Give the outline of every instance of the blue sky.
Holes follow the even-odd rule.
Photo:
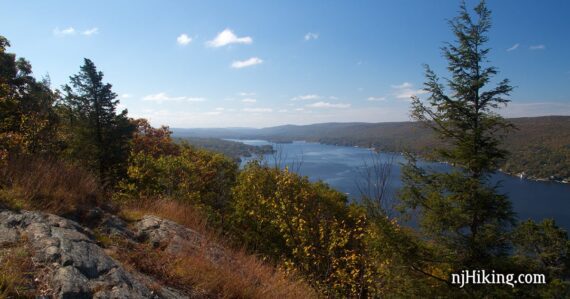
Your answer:
[[[130,116],[149,118],[154,126],[164,124],[174,127],[220,127],[237,126],[260,127],[287,124],[302,124],[337,121],[359,121],[376,122],[408,120],[409,96],[421,89],[423,78],[422,64],[428,63],[444,76],[445,64],[439,48],[453,37],[445,20],[456,15],[459,1],[323,1],[8,1],[0,0],[0,33],[12,41],[10,51],[30,60],[37,76],[50,75],[54,89],[68,82],[68,77],[78,71],[84,57],[92,59],[121,97],[121,106],[128,108]],[[570,115],[570,1],[503,0],[487,2],[493,13],[494,24],[490,34],[491,62],[501,70],[498,78],[508,77],[517,88],[512,96],[513,103],[501,113],[507,116]]]

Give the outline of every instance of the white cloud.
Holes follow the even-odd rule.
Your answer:
[[[129,108],[129,115],[136,118],[143,117],[148,119],[153,126],[167,125],[171,127],[186,128],[208,127],[217,128],[222,124],[226,127],[264,127],[289,124],[295,124],[299,125],[315,123],[336,122],[352,122],[356,121],[367,122],[380,122],[409,121],[409,104],[403,101],[394,101],[391,105],[362,107],[351,107],[347,109],[332,109],[300,108],[290,107],[287,113],[277,113],[280,109],[286,107],[273,107],[272,112],[254,111],[248,113],[239,109],[232,113],[229,107],[222,113],[218,115],[207,112],[215,112],[214,109],[201,111],[189,105],[176,110],[152,109],[145,109],[135,106]],[[505,116],[512,117],[548,115],[570,115],[570,102],[566,99],[561,102],[528,102],[519,104],[511,103],[504,109],[497,111]]]
[[[257,95],[253,92],[241,92],[237,94],[240,96],[245,96],[243,97],[249,96],[253,96]]]
[[[180,101],[184,99],[186,97],[172,97],[163,92],[160,93],[148,95],[143,98],[144,101],[150,101],[154,102],[161,103],[169,101]]]
[[[382,97],[370,96],[372,97],[368,97],[367,100],[370,101],[385,101],[386,99],[386,97]]]
[[[538,44],[540,45],[532,45],[528,48],[531,50],[542,50],[546,49],[546,46],[542,44]]]
[[[314,40],[318,39],[319,38],[319,34],[317,33],[307,32],[309,33],[306,33],[304,37],[305,41]]]
[[[277,111],[283,113],[288,112],[288,109],[281,109]]]
[[[99,28],[95,27],[81,31],[77,31],[76,29],[72,27],[68,27],[63,29],[58,28],[57,26],[53,31],[54,35],[59,37],[72,36],[78,34],[88,37],[99,33]]]
[[[289,113],[277,113],[275,109],[270,113],[265,112],[257,113],[248,113],[240,110],[233,113],[225,113],[215,116],[204,114],[211,110],[201,111],[197,111],[188,106],[188,110],[179,109],[175,110],[148,109],[136,109],[136,107],[130,107],[129,115],[136,118],[142,117],[148,119],[153,126],[168,125],[171,127],[186,128],[208,127],[215,128],[219,128],[221,123],[228,127],[264,127],[289,124],[296,124],[301,125],[305,124],[331,122],[351,122],[356,120],[364,122],[373,122],[404,121],[409,120],[409,106],[405,103],[395,103],[397,104],[385,107],[368,107],[344,109],[331,109],[324,111],[313,111],[317,109],[307,109],[303,111],[294,111],[294,108],[289,109]],[[307,117],[309,113],[312,117]]]
[[[223,107],[216,107],[215,110],[218,111],[223,111],[226,109]]]
[[[314,100],[319,99],[322,97],[316,94],[305,94],[307,95],[302,95],[291,98],[292,101],[305,100]]]
[[[208,99],[201,97],[186,97],[184,100],[188,102],[204,102]]]
[[[256,99],[250,98],[244,98],[246,99],[242,99],[241,102],[246,103],[255,103],[256,101]]]
[[[248,112],[256,113],[267,112],[271,112],[274,110],[270,108],[245,108],[241,111]]]
[[[210,116],[215,116],[220,115],[223,113],[220,111],[209,111],[211,112],[206,112],[203,114]]]
[[[405,82],[399,85],[393,85],[392,87],[394,90],[394,96],[398,99],[404,99],[409,100],[412,98],[411,97],[427,93],[428,92],[422,89],[414,89],[412,84],[408,82]]]
[[[187,96],[172,97],[163,92],[160,92],[162,93],[153,94],[143,97],[143,101],[148,101],[155,102],[161,104],[164,102],[175,101],[199,102],[203,102],[207,99],[200,97],[185,97]]]
[[[232,44],[251,44],[254,40],[248,36],[242,37],[238,37],[234,34],[232,30],[227,28],[221,32],[212,40],[205,43],[210,47],[221,47]]]
[[[132,98],[132,95],[127,93],[123,93],[125,94],[121,94],[119,97],[119,99],[127,99]]]
[[[192,42],[192,38],[187,35],[188,34],[182,33],[184,34],[179,35],[176,40],[179,45],[183,45],[183,46],[187,45]]]
[[[513,51],[519,48],[520,44],[518,43],[515,44],[511,47],[505,50],[508,52]]]
[[[253,57],[246,60],[240,61],[234,61],[231,65],[232,68],[237,68],[237,69],[241,68],[248,67],[263,63],[263,60],[257,57]]]
[[[88,29],[81,32],[82,35],[89,36],[93,35],[98,34],[98,29],[97,27],[93,27],[95,28]]]
[[[72,27],[65,28],[63,29],[59,29],[57,26],[53,31],[54,35],[62,37],[64,36],[75,35],[76,33],[75,29]]]
[[[413,86],[412,84],[408,82],[405,82],[399,85],[392,85],[392,88],[397,89],[408,89],[412,87]]]
[[[352,105],[348,104],[338,103],[333,103],[320,101],[312,104],[306,105],[306,107],[317,108],[348,108]]]

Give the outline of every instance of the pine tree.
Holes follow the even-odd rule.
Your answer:
[[[445,86],[430,67],[426,66],[426,78],[425,89],[430,96],[424,101],[414,96],[412,106],[412,117],[432,129],[441,140],[442,146],[433,153],[436,159],[450,163],[454,169],[444,173],[420,168],[412,157],[404,168],[403,175],[404,187],[400,195],[405,210],[417,210],[420,228],[428,243],[435,248],[432,260],[448,271],[458,273],[463,269],[481,269],[497,267],[500,259],[508,253],[509,246],[507,234],[514,221],[514,216],[509,199],[498,191],[499,184],[490,182],[490,178],[508,153],[501,148],[501,139],[512,126],[495,111],[508,103],[507,97],[512,90],[507,79],[500,81],[493,87],[487,87],[497,72],[496,68],[488,65],[489,48],[484,45],[488,42],[487,33],[491,25],[491,15],[483,0],[474,9],[475,16],[471,15],[463,2],[458,16],[449,22],[456,40],[443,47],[443,55],[447,61],[450,78],[445,80]],[[444,281],[450,278],[440,275]]]
[[[108,83],[103,83],[103,73],[99,71],[91,60],[85,59],[79,73],[70,77],[70,84],[63,87],[64,92],[63,103],[67,115],[66,119],[68,127],[69,154],[75,159],[83,161],[85,165],[97,173],[102,182],[111,179],[115,179],[125,171],[123,164],[128,156],[128,142],[132,137],[135,127],[127,117],[127,109],[117,115],[116,110],[119,101],[116,94],[112,90],[112,85]]]

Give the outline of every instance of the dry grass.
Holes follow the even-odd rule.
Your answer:
[[[144,215],[150,214],[173,221],[199,232],[205,237],[206,241],[201,243],[199,249],[183,250],[184,254],[172,255],[158,248],[153,248],[147,244],[135,244],[122,242],[123,248],[116,250],[116,258],[125,264],[160,280],[163,284],[178,288],[198,296],[222,298],[313,298],[317,297],[316,292],[306,283],[299,278],[289,275],[262,261],[255,256],[248,254],[243,250],[236,250],[226,246],[222,248],[223,258],[212,260],[211,255],[211,248],[220,248],[221,240],[214,232],[208,230],[203,216],[191,206],[186,204],[168,200],[149,201],[122,208],[122,216],[134,220],[140,219]]]
[[[61,162],[36,159],[16,159],[8,161],[5,167],[0,168],[0,203],[14,209],[39,210],[60,215],[68,215],[73,214],[80,210],[96,205],[101,196],[100,188],[96,178],[86,171],[77,167]]]
[[[205,254],[199,252],[195,254],[182,256],[169,254],[159,249],[152,248],[149,244],[129,244],[115,252],[115,257],[127,266],[158,279],[162,284],[176,288],[198,297],[215,298],[317,298],[316,292],[303,281],[286,275],[281,271],[264,263],[255,257],[241,252],[232,252],[230,258],[215,262],[211,261]]]
[[[315,291],[300,279],[290,276],[242,250],[234,250],[227,246],[222,248],[224,259],[212,260],[209,250],[214,247],[219,248],[223,243],[218,234],[208,227],[206,219],[200,210],[190,205],[171,200],[140,201],[121,208],[121,217],[135,221],[145,215],[152,215],[171,220],[201,233],[205,241],[200,244],[201,249],[183,250],[184,254],[172,255],[159,248],[154,248],[147,244],[132,243],[103,236],[97,238],[105,241],[100,245],[116,249],[113,255],[127,266],[152,276],[163,284],[175,287],[191,294],[205,297],[234,298],[309,298],[316,297]],[[59,162],[41,160],[21,161],[13,160],[0,169],[0,204],[13,208],[44,211],[65,216],[76,215],[83,209],[97,205],[100,200],[101,193],[96,179],[88,173],[78,168]],[[29,289],[33,284],[30,270],[32,265],[24,247],[0,249],[0,297],[26,296]]]
[[[30,251],[23,242],[12,246],[0,248],[0,298],[34,298],[35,293],[34,276],[34,266],[32,261]]]
[[[200,289],[206,290],[211,293],[227,298],[307,298],[316,297],[314,291],[306,284],[300,280],[288,277],[282,272],[261,262],[258,258],[241,252],[231,252],[231,259],[226,260],[219,264],[215,264],[205,258],[203,254],[181,258],[179,262],[175,264],[173,271],[176,275],[192,283]]]

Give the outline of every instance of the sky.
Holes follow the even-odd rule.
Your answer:
[[[380,122],[409,120],[410,95],[422,95],[423,64],[429,64],[442,78],[447,76],[441,46],[454,39],[447,21],[457,14],[459,1],[394,0],[390,1],[137,1],[21,1],[0,1],[0,34],[9,39],[13,46],[7,50],[29,60],[37,77],[49,75],[54,89],[60,89],[79,68],[85,58],[92,59],[119,96],[121,108],[127,108],[130,116],[148,118],[154,126],[167,125],[173,127],[263,127],[287,124],[304,124],[328,122]],[[550,115],[570,115],[570,1],[496,0],[487,2],[493,14],[493,26],[489,33],[490,63],[500,69],[497,79],[508,78],[516,88],[511,97],[512,103],[500,112],[507,117]],[[477,2],[466,1],[471,8]]]

